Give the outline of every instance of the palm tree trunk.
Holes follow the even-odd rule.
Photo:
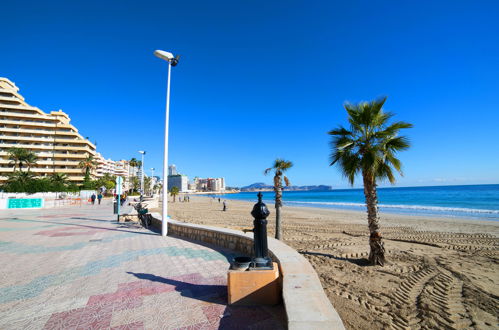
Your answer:
[[[364,192],[366,202],[368,219],[368,223],[370,234],[369,245],[370,243],[370,249],[369,260],[372,265],[379,265],[383,266],[385,262],[385,253],[384,246],[380,232],[380,228],[378,212],[378,205],[376,185],[375,181],[363,172]]]
[[[282,239],[281,218],[282,196],[282,191],[281,180],[280,176],[276,176],[275,180],[275,184],[274,188],[275,192],[275,199],[276,217],[275,239],[281,240]]]
[[[279,240],[282,240],[281,220],[281,208],[280,206],[276,206],[276,227],[275,238]]]

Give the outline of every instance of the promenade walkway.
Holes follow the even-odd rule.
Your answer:
[[[57,209],[0,211],[0,329],[224,329],[280,329],[284,321],[283,309],[279,307],[239,307],[227,306],[226,272],[234,252],[172,237],[163,238],[159,234],[129,225],[118,224],[112,212],[112,205],[108,202],[102,205],[87,205]]]

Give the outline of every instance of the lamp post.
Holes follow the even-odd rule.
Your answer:
[[[144,156],[146,153],[146,151],[137,151],[142,155],[141,166],[141,196],[143,196],[144,192]]]
[[[154,172],[155,168],[150,168],[151,172],[151,181],[150,181],[152,188],[151,188],[153,196],[155,194],[154,183]]]
[[[166,106],[165,125],[164,148],[163,171],[162,201],[162,236],[167,236],[167,212],[168,172],[168,139],[169,117],[170,89],[170,85],[171,67],[177,65],[179,60],[179,54],[175,58],[172,53],[160,50],[156,50],[154,53],[155,56],[168,62],[167,88],[166,99]]]

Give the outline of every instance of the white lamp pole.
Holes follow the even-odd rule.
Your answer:
[[[168,231],[167,222],[167,210],[168,178],[168,140],[169,118],[170,94],[170,87],[171,67],[177,65],[180,56],[174,57],[171,53],[160,50],[155,50],[154,55],[168,62],[167,88],[166,103],[165,127],[164,146],[163,173],[162,202],[162,236],[166,236]]]
[[[145,195],[144,194],[144,174],[145,176],[144,169],[144,156],[146,153],[146,151],[137,151],[142,155],[141,166],[141,196]]]
[[[152,194],[153,196],[155,192],[154,185],[154,172],[155,168],[151,168],[151,178],[150,183],[151,185],[150,189],[152,190]]]

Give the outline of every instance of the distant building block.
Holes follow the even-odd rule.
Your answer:
[[[281,299],[281,288],[279,278],[279,268],[276,262],[274,265],[273,270],[255,270],[247,271],[229,270],[227,283],[228,289],[228,304],[245,305],[275,305],[279,303]]]

